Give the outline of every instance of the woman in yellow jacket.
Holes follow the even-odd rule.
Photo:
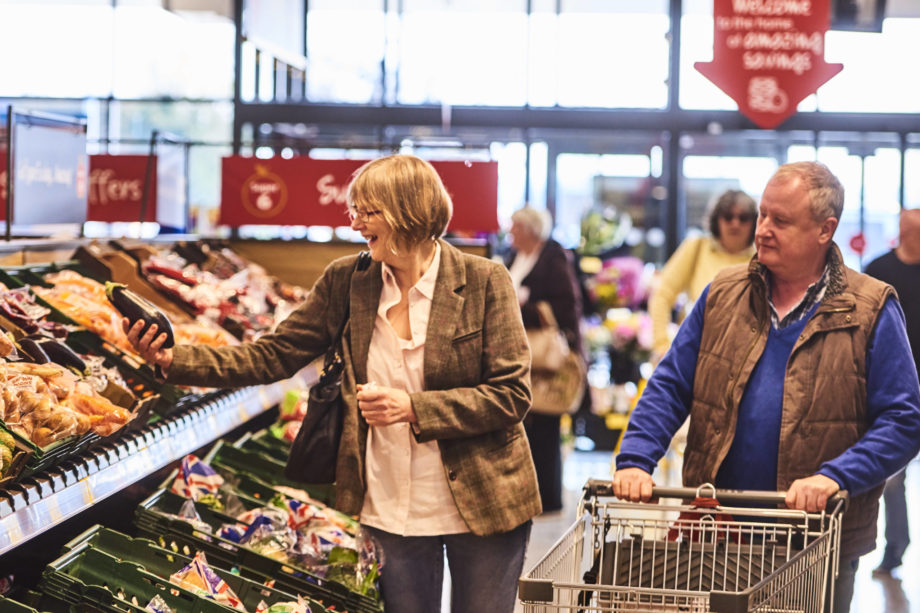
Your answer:
[[[754,253],[753,242],[757,213],[756,202],[741,190],[728,190],[717,199],[708,216],[709,236],[692,237],[684,240],[662,269],[656,286],[650,297],[649,308],[653,332],[653,355],[656,363],[664,355],[670,344],[668,328],[673,310],[680,295],[685,293],[689,299],[686,305],[686,313],[706,286],[723,267],[748,262]]]

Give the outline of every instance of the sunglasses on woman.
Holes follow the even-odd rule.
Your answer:
[[[730,223],[737,218],[741,223],[748,223],[754,221],[754,216],[750,213],[735,213],[728,212],[720,214],[720,216],[725,222]]]

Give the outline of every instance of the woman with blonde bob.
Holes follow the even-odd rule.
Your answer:
[[[271,334],[237,347],[215,348],[185,345],[163,348],[165,336],[152,329],[139,337],[143,325],[124,324],[128,336],[143,357],[160,368],[169,382],[209,386],[257,385],[289,377],[327,351],[344,311],[348,279],[350,318],[343,337],[345,368],[341,392],[346,409],[336,471],[336,508],[357,517],[382,548],[385,560],[381,573],[381,590],[388,613],[440,611],[445,551],[451,576],[452,612],[513,611],[532,517],[541,512],[536,476],[522,421],[531,401],[528,345],[510,275],[501,264],[462,252],[441,239],[452,214],[452,202],[433,166],[414,156],[396,155],[371,161],[357,171],[346,193],[351,226],[365,239],[373,262],[366,270],[355,270],[356,255],[332,261],[300,307]]]

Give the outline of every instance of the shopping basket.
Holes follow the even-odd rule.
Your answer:
[[[519,595],[525,613],[566,612],[630,612],[733,613],[737,612],[822,613],[833,600],[833,580],[837,573],[841,521],[848,499],[845,491],[833,497],[819,514],[783,508],[785,493],[723,490],[707,485],[700,488],[654,488],[652,503],[630,503],[613,498],[611,481],[588,480],[580,503],[576,520],[551,549],[519,581]]]

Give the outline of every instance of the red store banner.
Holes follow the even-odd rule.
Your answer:
[[[830,0],[713,0],[714,41],[712,62],[695,62],[695,68],[738,103],[739,111],[761,128],[773,129],[794,114],[799,103],[842,70],[843,64],[824,62],[824,39],[830,23]]]
[[[317,160],[306,157],[261,159],[231,155],[222,159],[222,185],[219,224],[236,227],[242,225],[318,225],[339,226],[350,225],[345,210],[345,193],[352,173],[369,160]],[[454,208],[449,230],[463,232],[490,232],[498,230],[497,211],[498,171],[497,162],[432,162],[451,196]]]
[[[90,155],[89,187],[87,220],[106,222],[139,222],[145,179],[149,155]],[[151,179],[144,221],[153,222],[157,220],[157,161],[155,155],[152,160]]]

